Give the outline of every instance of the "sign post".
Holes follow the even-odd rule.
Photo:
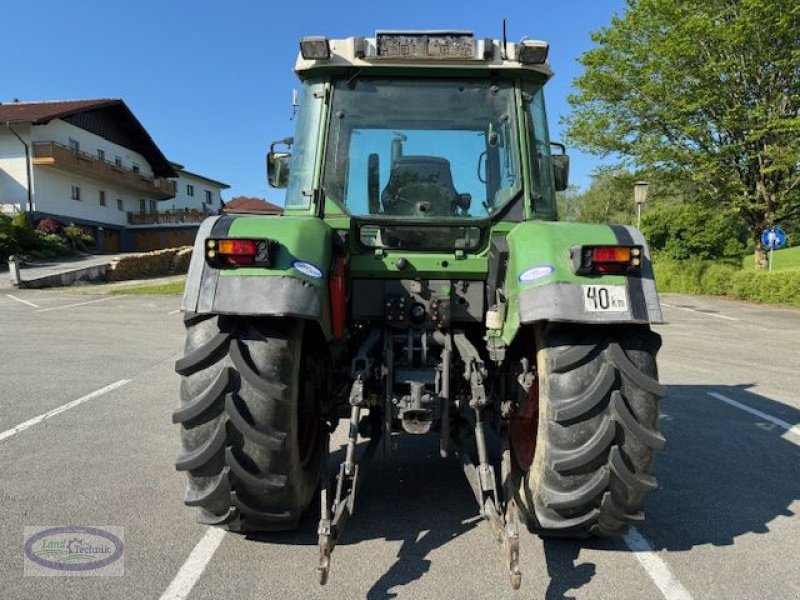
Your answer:
[[[786,243],[786,235],[778,226],[763,230],[761,237],[761,242],[763,246],[769,249],[769,256],[768,267],[770,272],[772,271],[774,250],[782,248]]]
[[[634,183],[634,198],[637,209],[637,228],[641,228],[641,215],[642,205],[646,203],[648,194],[649,182],[645,181],[638,181]]]

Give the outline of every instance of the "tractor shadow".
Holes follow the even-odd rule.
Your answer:
[[[384,461],[379,448],[369,468],[365,471],[356,499],[355,514],[349,521],[338,546],[343,546],[376,539],[402,542],[394,562],[367,592],[366,597],[371,600],[394,598],[397,594],[391,591],[421,578],[431,569],[430,553],[481,524],[477,505],[458,461],[454,457],[440,459],[437,435],[415,437],[406,436],[399,441],[400,448],[391,461]],[[317,545],[317,526],[320,514],[317,497],[296,531],[248,534],[246,539],[272,544]],[[332,443],[329,464],[329,474],[332,478],[344,457],[344,445],[335,450]],[[357,457],[365,450],[367,442],[360,442],[357,449]],[[338,558],[335,552],[332,561]]]
[[[725,403],[709,394],[713,392],[793,425],[800,423],[800,410],[752,392],[753,383],[733,386],[669,385],[668,397],[663,401],[661,427],[668,444],[657,459],[656,474],[661,487],[646,504],[647,518],[640,528],[656,549],[683,551],[702,545],[731,546],[737,537],[748,533],[765,534],[770,532],[769,524],[778,517],[790,517],[795,514],[789,508],[800,496],[800,439],[772,422]]]
[[[439,457],[437,436],[400,439],[400,448],[394,460],[387,462],[378,459],[372,466],[370,476],[363,488],[365,501],[360,508],[360,517],[346,534],[346,544],[378,538],[402,543],[392,564],[371,587],[366,594],[367,600],[380,600],[397,597],[396,590],[425,576],[431,568],[430,553],[482,524],[477,504],[457,460],[452,457],[444,460]]]

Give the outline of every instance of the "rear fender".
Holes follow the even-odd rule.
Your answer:
[[[329,318],[327,282],[331,263],[331,229],[322,220],[310,217],[246,216],[226,215],[207,219],[201,224],[196,238],[182,305],[184,311],[199,313],[230,314],[264,316],[298,317],[322,322],[324,331]],[[278,242],[279,247],[273,268],[240,267],[220,270],[209,266],[205,258],[207,238],[266,238]]]
[[[507,316],[502,336],[508,344],[512,341],[520,325],[545,321],[597,324],[604,323],[659,323],[663,320],[655,284],[649,250],[641,232],[634,227],[535,221],[519,223],[508,235],[508,264],[505,280],[507,299]],[[573,273],[570,249],[579,245],[639,245],[643,247],[641,275],[584,276]],[[586,301],[587,285],[612,286],[624,294],[627,302],[624,309],[615,306],[613,310],[588,310]]]

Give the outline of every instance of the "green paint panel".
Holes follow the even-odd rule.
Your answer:
[[[331,262],[331,228],[322,220],[312,217],[280,216],[244,216],[235,219],[231,225],[228,236],[244,238],[266,238],[280,242],[280,247],[275,266],[269,269],[261,268],[240,268],[223,270],[220,276],[288,276],[303,280],[315,286],[322,286],[326,280]],[[292,266],[295,261],[301,261],[312,264],[324,274],[321,279],[308,276]]]
[[[458,260],[453,253],[426,253],[414,252],[386,251],[383,256],[377,257],[373,254],[351,255],[349,267],[350,276],[358,278],[379,278],[392,279],[399,278],[408,279],[421,278],[478,280],[486,278],[488,260],[481,256],[469,256]],[[407,263],[403,269],[398,268],[395,263],[400,258],[406,259]]]
[[[570,247],[578,245],[617,245],[617,239],[610,227],[605,225],[536,221],[529,221],[517,225],[508,236],[510,258],[506,281],[509,292],[515,288],[525,289],[554,282],[589,282],[611,284],[622,284],[625,280],[624,276],[587,277],[575,275],[572,271],[570,256]],[[554,275],[529,282],[521,282],[518,277],[527,270],[540,265],[554,267]]]
[[[617,238],[608,225],[539,221],[527,221],[517,225],[508,235],[509,261],[505,283],[507,298],[507,309],[505,325],[502,331],[502,337],[509,346],[520,328],[518,304],[519,294],[524,290],[559,282],[588,283],[614,285],[625,285],[626,278],[622,276],[585,277],[573,274],[570,256],[570,247],[578,245],[617,245]],[[529,282],[520,281],[520,275],[536,267],[550,267],[554,269],[552,274]]]

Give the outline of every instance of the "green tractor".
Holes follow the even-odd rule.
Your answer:
[[[302,85],[294,136],[273,144],[266,160],[270,185],[287,188],[283,216],[226,215],[208,218],[199,229],[183,301],[187,333],[184,356],[175,365],[181,377],[181,402],[173,417],[180,424],[182,448],[176,466],[189,477],[185,503],[197,508],[197,521],[238,531],[293,529],[314,501],[320,502],[318,577],[327,581],[331,554],[353,512],[360,473],[378,448],[389,461],[402,434],[438,436],[441,457],[458,456],[483,515],[502,547],[513,587],[520,586],[518,521],[537,534],[574,537],[619,535],[642,517],[643,498],[658,486],[652,473],[654,453],[663,446],[658,405],[666,390],[657,382],[656,355],[661,339],[649,326],[662,320],[648,249],[641,232],[628,226],[557,223],[555,192],[567,187],[568,156],[548,135],[543,89],[550,76],[547,43],[527,39],[515,45],[455,31],[394,32],[344,39],[303,37],[296,70]],[[349,422],[345,458],[334,476],[328,477],[329,439],[341,418]]]

